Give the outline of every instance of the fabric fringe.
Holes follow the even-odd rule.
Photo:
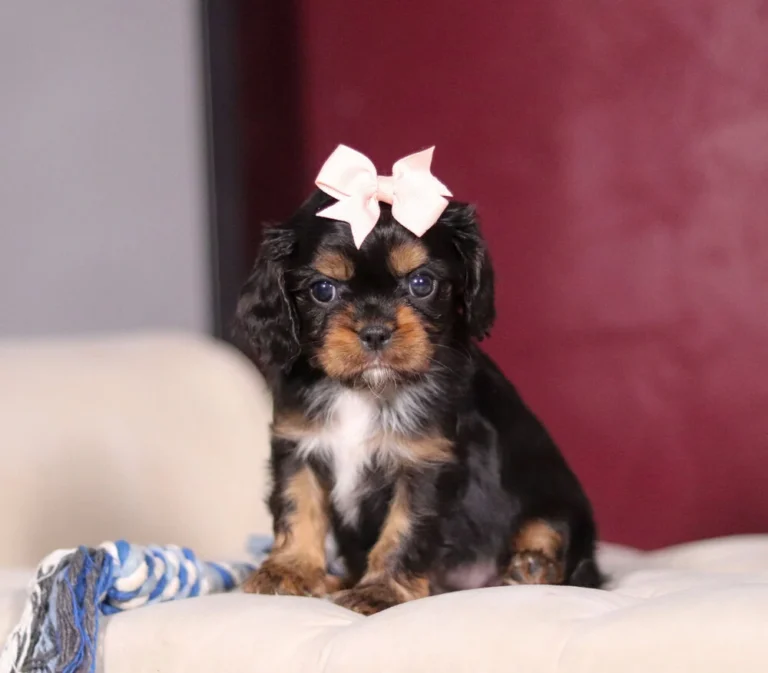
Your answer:
[[[141,546],[120,541],[105,543],[94,549],[84,547],[53,552],[38,565],[20,621],[8,638],[0,655],[0,673],[95,673],[99,623],[100,617],[155,603],[229,591],[241,585],[256,566],[248,563],[217,563],[200,561],[191,550],[175,546]]]

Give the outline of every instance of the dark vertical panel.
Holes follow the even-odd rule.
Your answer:
[[[232,311],[237,293],[248,268],[246,251],[248,238],[244,197],[242,138],[243,131],[239,123],[241,96],[236,37],[237,25],[236,3],[203,0],[201,4],[201,19],[204,41],[204,65],[207,123],[210,230],[214,334],[227,339]]]
[[[301,106],[301,54],[298,39],[298,10],[294,0],[256,0],[224,2],[204,0],[202,4],[203,24],[205,36],[210,158],[211,232],[215,296],[216,334],[226,338],[239,289],[246,278],[260,242],[263,223],[286,218],[305,196],[306,184]]]

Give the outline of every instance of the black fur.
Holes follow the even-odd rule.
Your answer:
[[[451,442],[453,460],[392,468],[373,463],[365,473],[358,521],[350,526],[333,506],[328,515],[353,583],[366,575],[367,555],[379,537],[397,480],[407,488],[414,529],[392,560],[391,573],[405,577],[429,577],[432,593],[460,588],[452,578],[456,570],[483,565],[494,569],[481,584],[500,584],[515,550],[511,542],[527,521],[543,520],[562,536],[563,583],[591,587],[601,586],[602,578],[595,562],[596,529],[589,503],[579,483],[543,426],[524,404],[511,384],[474,342],[489,334],[495,317],[493,268],[472,207],[452,201],[438,223],[420,239],[430,253],[425,268],[437,281],[437,290],[429,300],[412,300],[386,266],[387,253],[395,244],[415,238],[392,219],[389,207],[382,205],[382,217],[359,251],[353,247],[348,225],[315,216],[316,212],[334,201],[317,191],[288,222],[268,232],[252,274],[243,291],[236,318],[236,331],[242,344],[265,375],[273,391],[276,414],[290,410],[315,420],[325,419],[332,396],[325,400],[323,390],[367,387],[361,379],[330,380],[316,359],[334,309],[352,306],[358,315],[391,316],[398,305],[407,304],[424,324],[433,347],[429,370],[413,376],[402,372],[390,386],[391,396],[381,395],[382,417],[395,411],[393,400],[405,391],[420,397],[407,431],[413,437],[438,434]],[[277,532],[282,531],[291,506],[281,495],[291,475],[307,463],[328,492],[334,487],[333,464],[320,453],[301,458],[293,441],[275,439],[271,464],[275,490],[269,502]],[[318,306],[308,294],[317,273],[312,270],[312,258],[321,249],[338,249],[355,261],[355,276],[339,285],[340,307]]]
[[[288,368],[300,352],[296,311],[285,287],[284,264],[293,249],[295,234],[290,228],[267,230],[260,254],[243,289],[237,309],[237,317],[233,331],[236,342],[242,347],[246,347],[261,369],[272,376],[279,370]]]

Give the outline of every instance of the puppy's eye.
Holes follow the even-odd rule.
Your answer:
[[[336,296],[336,288],[334,284],[327,280],[321,280],[312,284],[310,290],[313,297],[318,303],[330,303]]]
[[[414,297],[421,298],[428,297],[433,291],[435,283],[433,279],[428,275],[421,273],[412,275],[409,279],[409,291]]]

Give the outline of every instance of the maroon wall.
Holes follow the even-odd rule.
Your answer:
[[[572,2],[549,0],[391,0],[379,3],[304,0],[300,5],[306,185],[335,144],[345,142],[369,154],[383,170],[397,157],[436,143],[435,172],[460,198],[477,202],[496,263],[500,320],[488,347],[555,435],[593,497],[604,538],[648,547],[719,534],[768,530],[768,121],[768,11],[757,0],[643,0]]]

